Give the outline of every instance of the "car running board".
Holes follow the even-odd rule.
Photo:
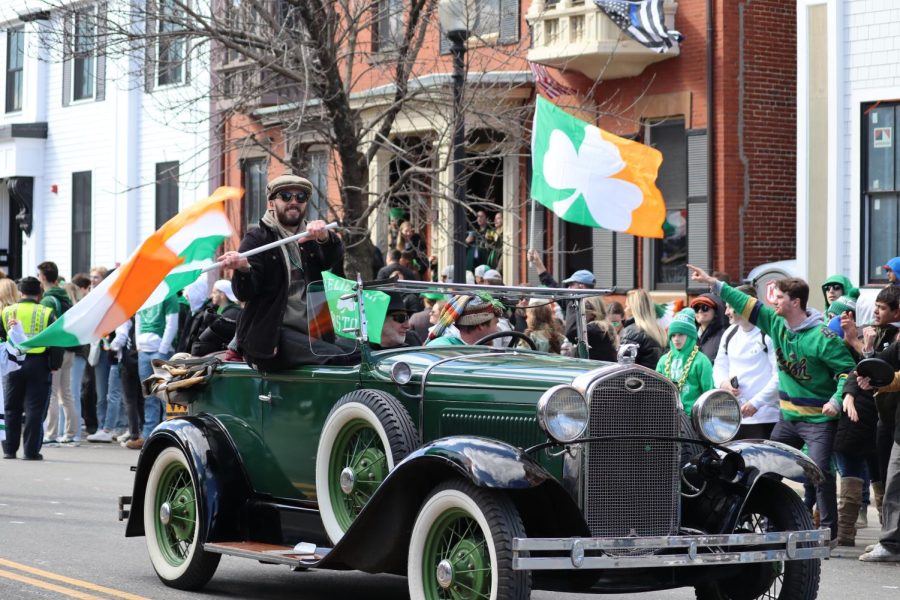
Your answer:
[[[225,555],[257,560],[263,563],[278,564],[286,565],[296,569],[305,569],[315,567],[328,553],[331,549],[317,547],[313,553],[299,553],[293,547],[249,541],[225,542],[207,543],[203,545],[204,551]]]

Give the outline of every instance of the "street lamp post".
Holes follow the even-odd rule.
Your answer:
[[[458,283],[466,283],[466,248],[464,241],[467,232],[466,205],[466,189],[463,173],[463,165],[465,158],[465,121],[462,112],[462,103],[466,76],[465,65],[466,40],[469,36],[468,24],[469,0],[441,0],[439,7],[441,26],[451,44],[450,49],[453,60],[453,124],[454,128],[452,153],[453,159],[453,197],[454,201],[453,220],[453,282]]]

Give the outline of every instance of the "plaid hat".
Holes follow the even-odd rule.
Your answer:
[[[590,271],[581,269],[575,272],[567,279],[563,281],[563,285],[568,285],[574,283],[578,283],[593,286],[596,282],[594,275]]]
[[[478,296],[474,296],[467,302],[465,307],[456,320],[456,325],[471,326],[482,324],[490,321],[496,316],[498,316],[498,312],[491,301],[482,298]]]
[[[695,321],[696,315],[695,311],[691,308],[685,308],[678,312],[674,317],[669,325],[668,334],[670,338],[674,334],[684,334],[693,339],[697,340],[697,329]]]
[[[17,285],[19,292],[28,296],[40,296],[42,293],[42,287],[40,281],[36,278],[32,276],[27,276],[18,280]]]
[[[857,305],[856,300],[846,295],[843,295],[838,298],[828,306],[828,313],[835,315],[840,315],[846,311],[851,311],[855,313],[857,309]]]
[[[279,191],[290,189],[303,189],[312,194],[313,188],[312,183],[306,178],[290,174],[285,174],[277,177],[267,183],[266,190],[266,197],[271,200]]]

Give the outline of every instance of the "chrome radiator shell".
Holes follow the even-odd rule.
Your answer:
[[[675,535],[679,533],[681,445],[677,441],[638,440],[604,440],[585,444],[581,447],[579,498],[590,533],[595,537],[634,537]],[[671,382],[649,369],[631,365],[626,368],[606,369],[587,386],[586,394],[590,407],[590,423],[585,437],[642,436],[678,437],[681,433],[681,410],[678,392]],[[653,553],[652,548],[614,550],[615,555],[632,556]]]

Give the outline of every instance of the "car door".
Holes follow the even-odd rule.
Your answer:
[[[335,402],[345,394],[355,389],[359,381],[359,366],[305,366],[289,371],[265,375],[265,394],[268,398],[262,410],[262,432],[267,452],[279,473],[279,477],[270,478],[268,490],[262,490],[276,497],[307,501],[316,501],[315,478],[315,460],[318,442],[324,421]]]

